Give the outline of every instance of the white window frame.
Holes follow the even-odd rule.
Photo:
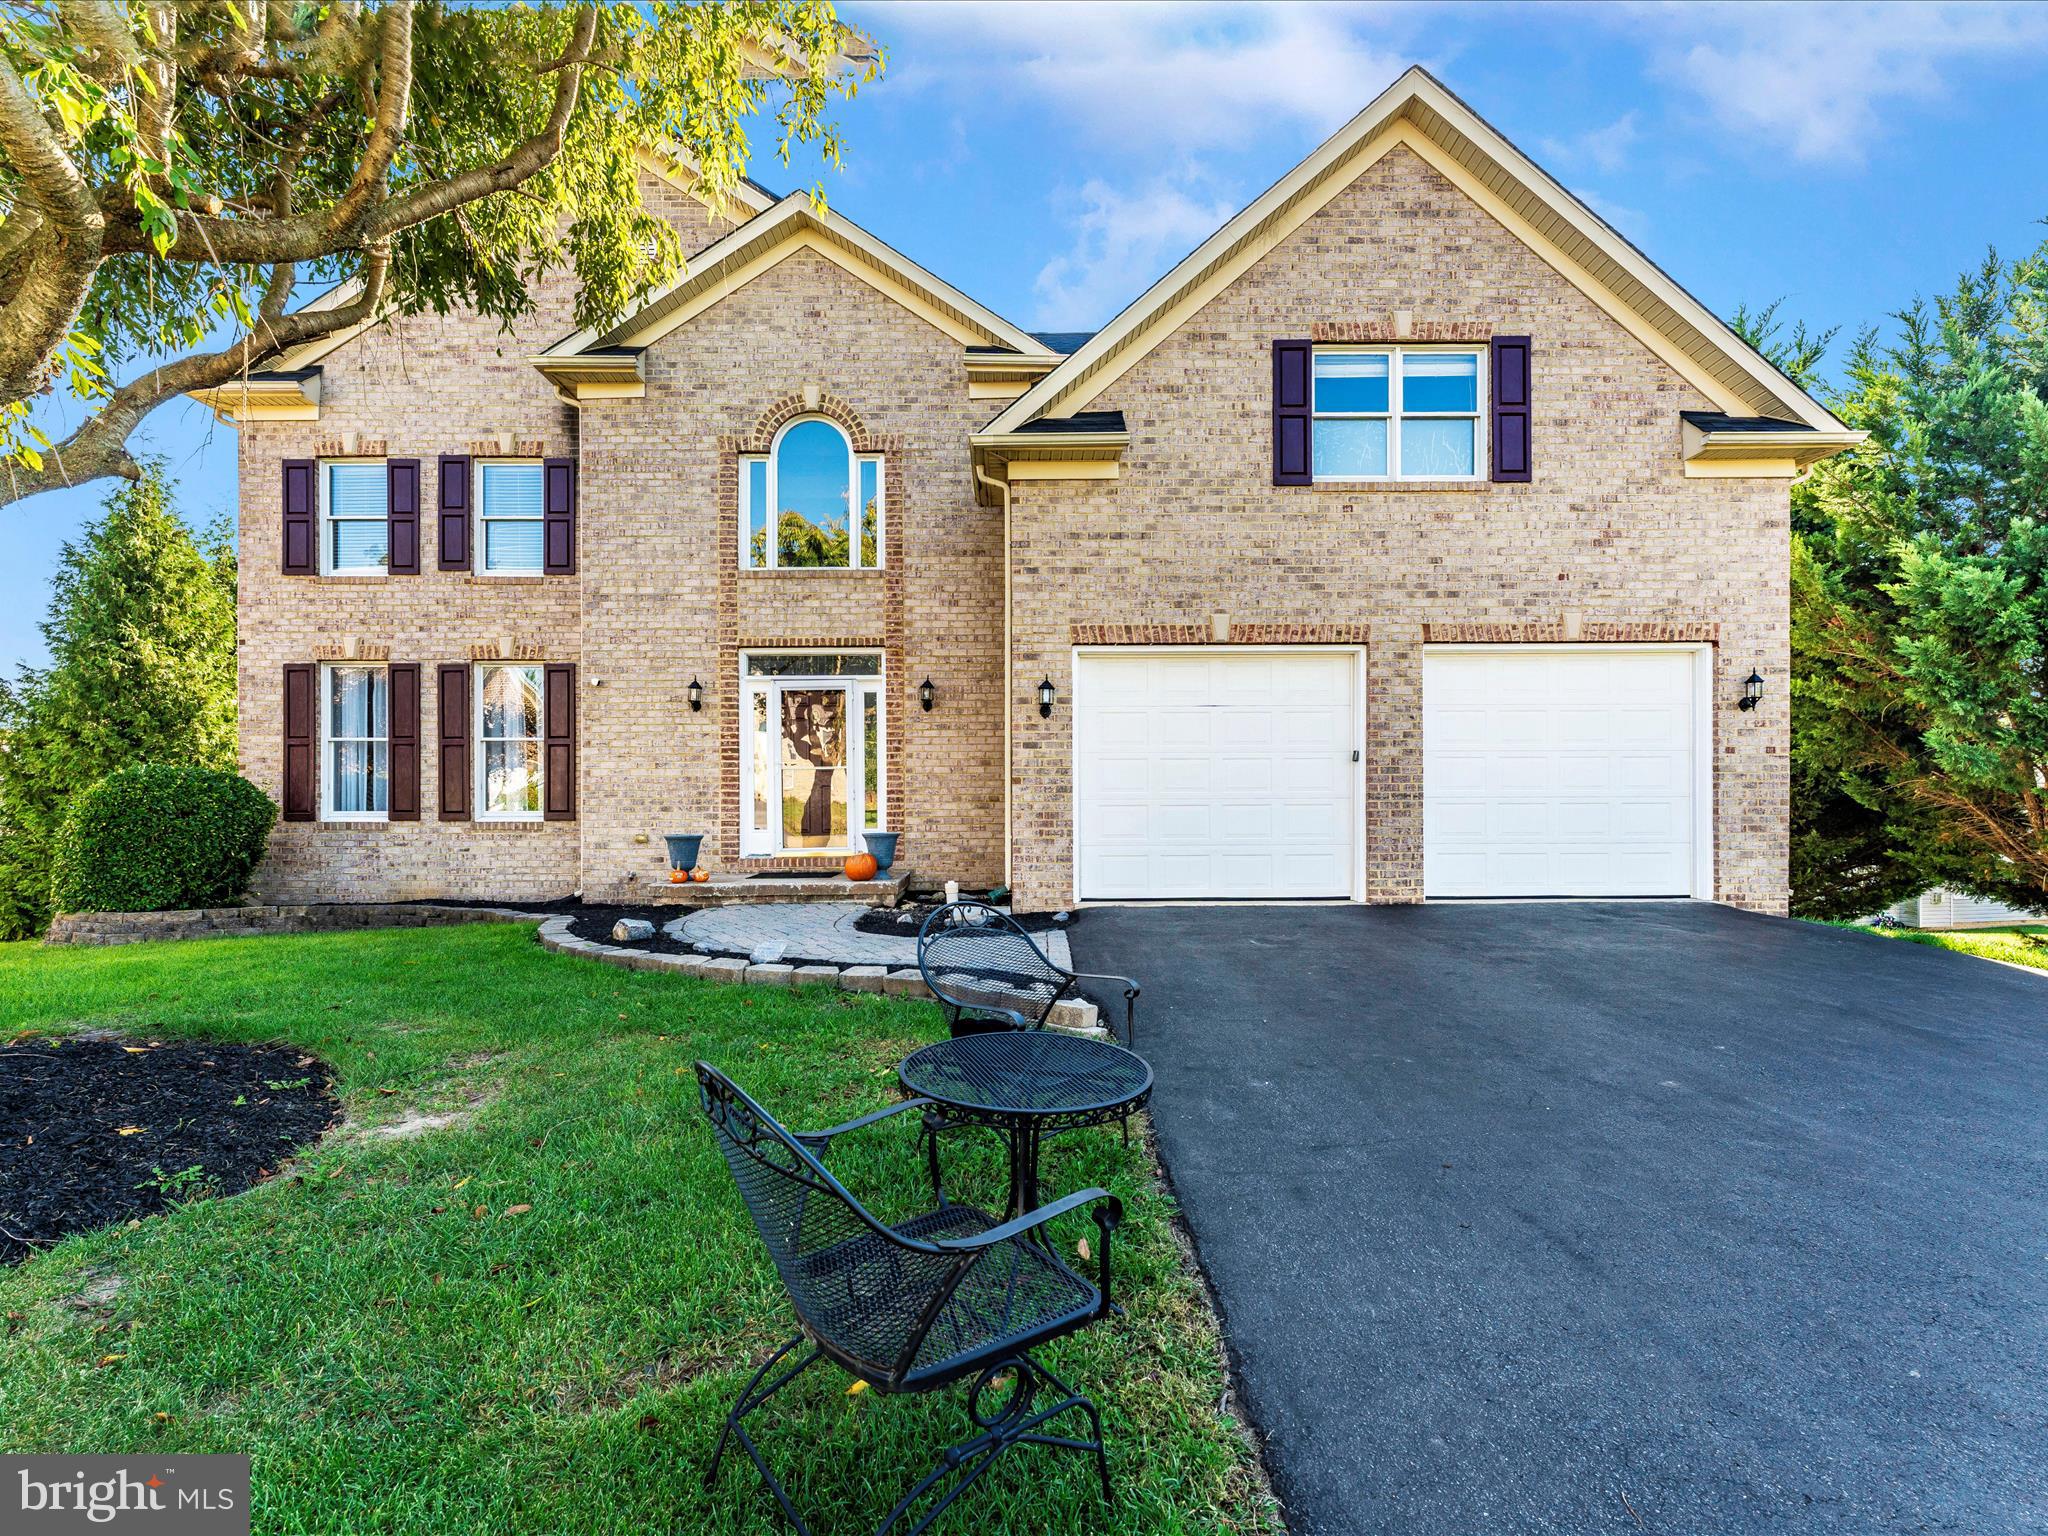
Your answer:
[[[384,577],[389,575],[389,556],[388,531],[390,511],[390,486],[387,459],[339,455],[316,460],[317,501],[318,507],[319,566],[322,576],[355,577]],[[334,563],[333,525],[336,520],[332,512],[329,484],[330,470],[335,465],[374,465],[384,469],[384,519],[387,529],[387,543],[385,563],[373,566],[339,566]],[[350,517],[339,521],[370,521],[374,519]]]
[[[738,461],[739,532],[737,557],[742,571],[791,570],[809,572],[875,571],[885,567],[887,503],[884,455],[855,452],[849,435],[837,422],[820,415],[805,415],[784,424],[775,435],[766,454],[741,455]],[[812,422],[823,422],[839,435],[847,449],[850,472],[848,492],[849,534],[849,565],[844,567],[817,566],[783,567],[778,564],[779,542],[774,525],[764,524],[769,537],[765,538],[764,564],[750,564],[750,545],[753,516],[750,464],[766,462],[766,500],[771,517],[779,502],[778,463],[783,437],[794,428]],[[861,477],[863,466],[871,464],[876,468],[876,548],[874,565],[861,564]]]
[[[513,579],[545,575],[546,549],[545,519],[546,511],[545,465],[542,459],[498,456],[474,461],[473,473],[472,504],[477,508],[476,521],[474,573],[483,577]],[[531,468],[542,476],[541,510],[532,516],[502,516],[497,520],[505,522],[534,522],[542,527],[539,560],[531,567],[495,570],[488,567],[488,523],[491,519],[484,492],[486,466]]]
[[[319,717],[319,739],[320,819],[324,822],[349,823],[383,823],[389,821],[390,715],[389,668],[387,664],[356,662],[331,662],[319,664],[316,705]],[[332,734],[331,683],[333,672],[347,670],[383,673],[386,694],[387,716],[385,737],[336,737]],[[333,746],[343,741],[373,743],[381,739],[387,748],[387,808],[383,810],[339,810],[334,804],[334,792],[340,776],[334,771]]]
[[[1314,347],[1311,359],[1310,429],[1312,462],[1314,426],[1318,420],[1387,420],[1389,473],[1383,476],[1327,475],[1316,469],[1314,481],[1334,483],[1388,483],[1404,481],[1463,483],[1486,481],[1490,475],[1488,418],[1490,397],[1489,350],[1486,345],[1458,344],[1406,345],[1368,344],[1333,344]],[[1403,411],[1403,358],[1422,355],[1468,355],[1476,358],[1475,410],[1471,412]],[[1324,356],[1352,356],[1375,355],[1389,358],[1387,412],[1320,411],[1316,406],[1316,361]],[[1401,424],[1404,418],[1420,420],[1472,420],[1474,432],[1474,472],[1468,476],[1404,472],[1401,453]]]
[[[472,664],[472,712],[471,735],[473,757],[472,776],[473,815],[480,821],[514,823],[539,822],[544,819],[546,806],[546,676],[544,664],[536,661],[487,661]],[[540,734],[532,736],[488,738],[497,741],[536,741],[540,744],[539,767],[536,780],[538,807],[531,811],[494,811],[487,808],[487,759],[484,730],[484,676],[490,669],[515,668],[535,673],[540,681],[542,708],[539,720]]]
[[[866,849],[862,833],[888,830],[888,764],[889,716],[886,653],[877,649],[878,667],[875,673],[790,673],[761,677],[748,674],[750,657],[844,654],[856,647],[831,652],[761,648],[741,652],[738,659],[740,706],[741,857],[839,857]],[[808,689],[837,688],[846,692],[849,727],[847,732],[848,844],[836,847],[783,849],[780,818],[776,815],[765,828],[753,825],[754,739],[754,699],[761,694],[769,696],[771,731],[780,736],[779,692],[788,687]],[[866,824],[865,799],[866,731],[864,701],[871,694],[876,701],[877,823]]]

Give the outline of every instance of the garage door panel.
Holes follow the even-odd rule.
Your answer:
[[[1353,662],[1346,654],[1083,655],[1077,658],[1075,705],[1077,748],[1075,810],[1080,895],[1092,899],[1343,896],[1352,892],[1357,770],[1350,757],[1356,742]]]
[[[1690,653],[1536,650],[1424,652],[1424,797],[1425,893],[1432,895],[1682,895],[1692,890],[1694,805],[1694,657]]]

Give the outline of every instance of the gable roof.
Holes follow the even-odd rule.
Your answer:
[[[588,327],[568,335],[533,360],[544,369],[563,360],[608,347],[646,347],[800,249],[812,250],[892,297],[965,346],[986,346],[1035,355],[1046,354],[1041,342],[827,206],[819,209],[807,194],[793,192],[696,255],[683,277],[647,296],[635,310],[605,328]]]
[[[1796,429],[1844,435],[1844,425],[1731,331],[1729,327],[1422,68],[1411,68],[1367,107],[994,418],[983,435],[1014,433],[1038,416],[1075,416],[1224,287],[1396,145],[1408,146],[1646,344],[1728,416],[1784,419]]]

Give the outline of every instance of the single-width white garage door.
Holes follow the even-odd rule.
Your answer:
[[[1686,652],[1601,649],[1433,650],[1424,653],[1424,893],[1429,896],[1679,896],[1695,894],[1696,655]]]
[[[1345,897],[1352,894],[1358,774],[1355,660],[1349,653],[1229,652],[1081,654],[1074,695],[1077,778],[1075,796],[1079,896],[1085,899]]]

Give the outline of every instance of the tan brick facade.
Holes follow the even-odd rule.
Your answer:
[[[1089,409],[1123,411],[1132,440],[1118,479],[1030,482],[1015,488],[1012,518],[1015,881],[1020,904],[1038,909],[1072,900],[1071,710],[1041,720],[1030,691],[1046,675],[1070,698],[1073,645],[1215,643],[1215,614],[1228,614],[1228,643],[1300,644],[1334,626],[1367,652],[1366,896],[1383,903],[1422,896],[1421,647],[1428,641],[1714,641],[1715,893],[1723,901],[1775,913],[1786,907],[1788,729],[1782,687],[1768,707],[1746,716],[1733,706],[1751,666],[1782,680],[1788,666],[1787,495],[1784,480],[1685,478],[1678,450],[1678,412],[1710,404],[1589,299],[1406,148],[1397,147],[1286,238],[1094,400]],[[1528,484],[1274,487],[1271,483],[1271,342],[1276,338],[1389,339],[1402,313],[1415,340],[1532,336],[1535,480]]]
[[[902,860],[922,877],[984,886],[1003,877],[1003,713],[1013,730],[1012,866],[1020,905],[1040,909],[1072,901],[1071,700],[1074,646],[1344,645],[1367,653],[1366,897],[1388,903],[1421,897],[1421,657],[1425,643],[1712,644],[1716,896],[1760,911],[1784,910],[1788,800],[1783,689],[1747,716],[1732,703],[1752,665],[1778,680],[1787,672],[1787,498],[1784,480],[1684,477],[1677,414],[1712,403],[1405,147],[1392,150],[1088,404],[1124,413],[1131,439],[1118,479],[1025,480],[1014,487],[1007,553],[1000,509],[976,504],[968,440],[996,407],[969,398],[962,342],[812,249],[798,248],[647,348],[645,398],[566,405],[526,358],[570,328],[566,295],[554,292],[516,340],[472,319],[419,319],[364,336],[325,359],[319,423],[255,423],[242,429],[244,769],[275,794],[281,775],[280,676],[287,663],[348,656],[423,664],[422,820],[374,827],[282,823],[257,886],[266,899],[630,897],[662,882],[665,831],[702,831],[714,871],[803,866],[739,858],[740,652],[749,649],[868,649],[886,658],[887,825],[904,834]],[[1533,337],[1534,482],[1277,488],[1270,483],[1273,339],[1481,341],[1498,333]],[[579,664],[579,818],[514,826],[437,821],[435,664],[499,655]],[[816,410],[884,460],[885,563],[879,572],[743,571],[739,564],[738,466],[791,417]],[[435,456],[500,446],[579,461],[578,573],[514,580],[432,570]],[[421,458],[424,565],[419,576],[322,579],[278,573],[280,460],[352,451]],[[656,189],[702,240],[717,232],[686,197]],[[1062,704],[1041,719],[1034,687],[1053,678]],[[1006,557],[1015,640],[1002,657]],[[938,707],[921,711],[916,688],[929,675]]]

